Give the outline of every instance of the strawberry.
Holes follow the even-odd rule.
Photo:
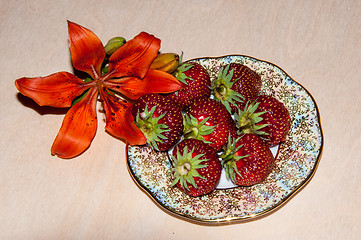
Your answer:
[[[289,113],[283,103],[279,101],[275,98],[269,95],[260,95],[252,102],[248,103],[243,111],[239,111],[239,113],[234,115],[240,132],[247,133],[253,133],[258,135],[262,137],[267,144],[272,147],[284,141],[289,130],[290,126],[290,118]]]
[[[166,151],[173,147],[181,138],[183,131],[183,119],[181,111],[173,101],[166,96],[154,93],[149,94],[145,94],[138,99],[133,106],[132,113],[135,119],[135,123],[137,126],[143,133],[147,139],[147,143],[156,150],[161,151]]]
[[[198,99],[204,97],[209,97],[211,93],[210,86],[211,88],[211,83],[209,74],[205,68],[201,65],[194,62],[184,63],[179,66],[177,70],[173,73],[175,76],[183,85],[182,89],[179,90],[173,93],[169,94],[169,97],[179,104],[180,108],[183,109],[191,104],[193,100]]]
[[[275,160],[270,149],[259,136],[252,134],[244,134],[236,139],[230,140],[224,153],[221,157],[224,168],[226,173],[226,177],[231,180],[234,184],[244,186],[250,186],[262,182],[271,172],[275,164]]]
[[[213,99],[207,98],[203,98],[194,101],[184,112],[184,138],[192,138],[205,141],[205,142],[210,144],[218,152],[226,144],[229,134],[234,135],[236,131],[235,124],[230,114],[226,109],[224,105]]]
[[[222,68],[218,74],[218,78],[212,83],[212,88],[215,98],[219,101],[226,106],[227,110],[231,113],[235,113],[239,108],[243,109],[248,100],[253,99],[259,94],[262,86],[261,77],[255,72],[246,66],[239,63],[231,63],[226,66]]]
[[[176,145],[171,156],[172,161],[174,166],[172,170],[174,178],[172,186],[176,185],[179,189],[192,196],[199,196],[210,193],[216,188],[221,176],[222,166],[214,149],[207,144],[200,140],[194,139],[185,139]]]

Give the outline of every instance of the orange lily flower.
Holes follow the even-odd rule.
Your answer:
[[[32,99],[41,106],[49,106],[62,108],[71,106],[74,99],[84,93],[84,97],[70,108],[65,116],[61,127],[55,139],[50,152],[62,158],[72,158],[84,152],[90,145],[96,133],[97,125],[96,103],[98,99],[102,102],[106,118],[105,130],[114,137],[126,140],[131,145],[141,145],[146,143],[146,138],[133,122],[131,111],[132,105],[129,100],[135,100],[144,94],[153,92],[162,93],[174,92],[180,89],[181,85],[176,78],[165,72],[149,69],[151,64],[157,55],[160,48],[160,40],[150,34],[142,32],[131,40],[126,43],[109,57],[109,71],[105,74],[101,75],[101,68],[106,55],[104,48],[99,38],[91,31],[75,23],[68,21],[68,27],[71,57],[74,68],[87,73],[91,76],[92,81],[87,82],[68,72],[59,72],[45,77],[27,78],[16,79],[15,84],[20,93]],[[125,98],[119,98],[119,94]]]

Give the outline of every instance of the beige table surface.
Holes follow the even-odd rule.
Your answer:
[[[0,130],[0,239],[361,239],[361,122],[360,117],[361,105],[361,1],[321,1],[317,0],[295,1],[174,1],[168,0],[160,1],[75,1],[71,0],[53,1],[1,1],[0,16],[1,101]],[[317,170],[311,182],[282,208],[270,215],[256,221],[215,227],[198,225],[173,217],[156,205],[133,181],[127,169],[124,143],[113,138],[105,132],[103,117],[99,118],[98,132],[90,148],[82,155],[67,162],[50,154],[50,148],[60,126],[65,112],[39,107],[17,94],[13,80],[25,76],[43,76],[63,70],[72,71],[68,46],[67,20],[74,21],[94,31],[104,43],[113,36],[121,35],[129,39],[144,30],[162,39],[162,52],[184,52],[184,60],[198,57],[243,54],[272,62],[281,67],[312,94],[319,107],[324,136],[323,154]]]

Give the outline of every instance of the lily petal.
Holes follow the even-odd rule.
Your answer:
[[[60,72],[45,77],[29,78],[20,78],[15,81],[15,85],[19,92],[24,95],[31,98],[38,104],[41,106],[64,107],[70,107],[73,99],[89,88],[89,84],[86,83],[77,77],[70,73],[66,72]]]
[[[149,70],[147,74],[144,79],[134,78],[135,77],[125,78],[111,79],[105,82],[104,81],[104,85],[113,90],[116,91],[133,100],[137,99],[141,96],[148,93],[168,93],[180,90],[182,88],[182,84],[173,76],[163,71],[155,70]]]
[[[62,125],[56,138],[53,144],[51,149],[51,153],[58,156],[62,158],[71,158],[76,156],[80,154],[86,150],[90,145],[96,133],[97,127],[96,105],[97,101],[98,92],[95,87],[88,92],[86,96],[71,108],[70,109],[65,116]]]
[[[133,105],[105,92],[103,96],[106,96],[103,103],[104,108],[106,117],[106,125],[105,129],[107,132],[115,137],[120,138],[127,141],[131,145],[142,145],[146,143],[146,138],[140,130],[133,121],[132,110]]]
[[[78,70],[83,71],[87,73],[94,79],[100,78],[101,73],[101,66],[104,60],[105,56],[105,51],[103,46],[99,38],[91,31],[75,23],[68,21],[68,28],[70,44],[70,49],[73,66]]]
[[[157,38],[145,32],[141,32],[140,34],[135,37],[131,40],[127,42],[115,52],[111,56],[109,59],[109,76],[106,78],[123,77],[137,77],[142,79],[146,74],[151,64],[156,57],[160,48],[160,39]]]

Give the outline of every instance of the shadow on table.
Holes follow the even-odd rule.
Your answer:
[[[58,108],[47,106],[39,106],[35,101],[30,98],[25,96],[18,92],[16,96],[18,100],[23,106],[33,109],[41,115],[51,114],[62,115],[66,114],[69,108]]]

